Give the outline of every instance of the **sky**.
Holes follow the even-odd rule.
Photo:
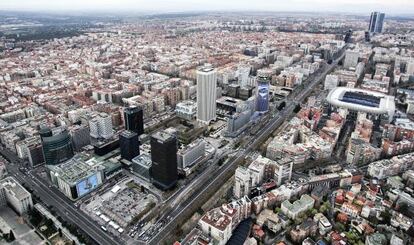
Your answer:
[[[118,11],[155,12],[174,12],[197,11],[220,11],[224,10],[231,11],[295,11],[318,12],[331,11],[329,12],[368,13],[372,11],[379,11],[391,14],[414,14],[414,0],[0,0],[0,10],[48,11],[59,11],[63,12],[72,11],[110,11],[114,12]]]

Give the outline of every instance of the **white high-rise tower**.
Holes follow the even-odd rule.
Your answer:
[[[216,120],[216,104],[217,82],[217,71],[213,68],[211,64],[206,64],[197,70],[197,120],[202,121],[200,122],[208,123],[212,120]]]

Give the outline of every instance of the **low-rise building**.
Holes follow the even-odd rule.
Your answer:
[[[73,200],[75,200],[89,193],[94,190],[103,183],[104,178],[103,169],[100,168],[100,166],[92,166],[86,162],[79,155],[74,157],[70,160],[66,162],[59,165],[53,165],[47,166],[49,170],[50,177],[53,184],[63,193],[68,197]]]
[[[303,194],[300,199],[292,203],[290,201],[286,200],[281,204],[281,208],[282,212],[292,219],[296,219],[299,215],[309,209],[313,208],[315,201],[313,198],[306,194]]]

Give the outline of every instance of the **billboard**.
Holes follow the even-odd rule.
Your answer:
[[[269,83],[266,81],[262,81],[264,82],[259,81],[258,83],[257,102],[257,111],[260,112],[264,112],[268,111],[269,107]]]
[[[77,184],[76,186],[78,194],[78,197],[80,197],[90,192],[95,189],[98,185],[99,184],[98,179],[97,173],[93,175],[88,177],[89,178],[84,179]]]

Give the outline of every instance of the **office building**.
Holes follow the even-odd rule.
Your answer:
[[[212,120],[216,120],[216,108],[217,86],[217,73],[215,69],[209,64],[205,64],[204,66],[200,67],[197,71],[197,120],[208,124]]]
[[[344,66],[344,68],[356,68],[357,64],[358,66],[359,55],[360,55],[358,51],[351,50],[347,50],[345,53]]]
[[[186,120],[191,121],[196,119],[197,113],[197,105],[194,101],[188,100],[187,101],[183,101],[177,104],[175,110],[176,115],[180,118]]]
[[[163,190],[168,190],[175,186],[178,178],[177,161],[177,140],[175,136],[164,131],[160,131],[155,133],[151,136],[151,157],[152,161],[151,176],[153,180],[153,184],[159,188]]]
[[[202,139],[197,139],[197,140],[193,142],[185,147],[179,150],[177,154],[178,168],[178,169],[183,170],[186,168],[193,166],[196,162],[202,159],[205,155],[205,141]]]
[[[151,182],[151,167],[152,165],[151,156],[147,154],[142,154],[132,159],[132,170],[135,174],[139,176],[145,180],[149,182]]]
[[[66,162],[59,165],[54,165],[47,166],[50,172],[49,173],[52,183],[64,194],[71,199],[75,200],[89,193],[94,190],[98,187],[103,183],[104,175],[103,171],[99,167],[93,166],[92,161],[85,162],[81,156],[77,155],[70,160]]]
[[[31,167],[34,167],[40,164],[44,163],[44,159],[43,150],[41,142],[37,142],[32,144],[27,145],[27,156]]]
[[[50,128],[43,128],[40,132],[42,146],[43,148],[43,154],[46,165],[56,165],[66,161],[72,158],[74,154],[72,144],[71,138],[67,130],[65,129],[62,130],[53,134]]]
[[[112,137],[113,136],[112,121],[111,115],[110,115],[106,113],[100,113],[100,114],[91,120],[89,121],[90,135],[92,137],[97,139],[100,138],[108,139]]]
[[[385,15],[384,13],[378,12],[372,12],[371,14],[369,26],[369,32],[372,33],[381,33],[383,30],[383,26]]]
[[[138,136],[144,133],[143,111],[141,107],[129,107],[124,109],[124,117],[125,129],[131,131],[132,131],[138,134]]]
[[[121,156],[122,158],[127,160],[130,161],[135,157],[139,155],[139,143],[138,134],[132,131],[127,130],[122,132],[119,136],[119,140]]]
[[[266,76],[260,76],[258,79],[258,83],[256,101],[256,111],[258,111],[260,113],[264,113],[268,111],[269,109],[269,86],[270,79]]]
[[[23,187],[12,177],[7,177],[7,178],[0,180],[0,206],[6,206],[7,204],[10,206],[20,215],[28,211],[33,207],[33,203],[31,195],[27,190]]]
[[[85,125],[74,125],[69,129],[70,131],[71,136],[72,140],[72,144],[74,149],[74,151],[80,152],[84,146],[89,145],[91,141],[90,137],[90,133],[89,126]]]

